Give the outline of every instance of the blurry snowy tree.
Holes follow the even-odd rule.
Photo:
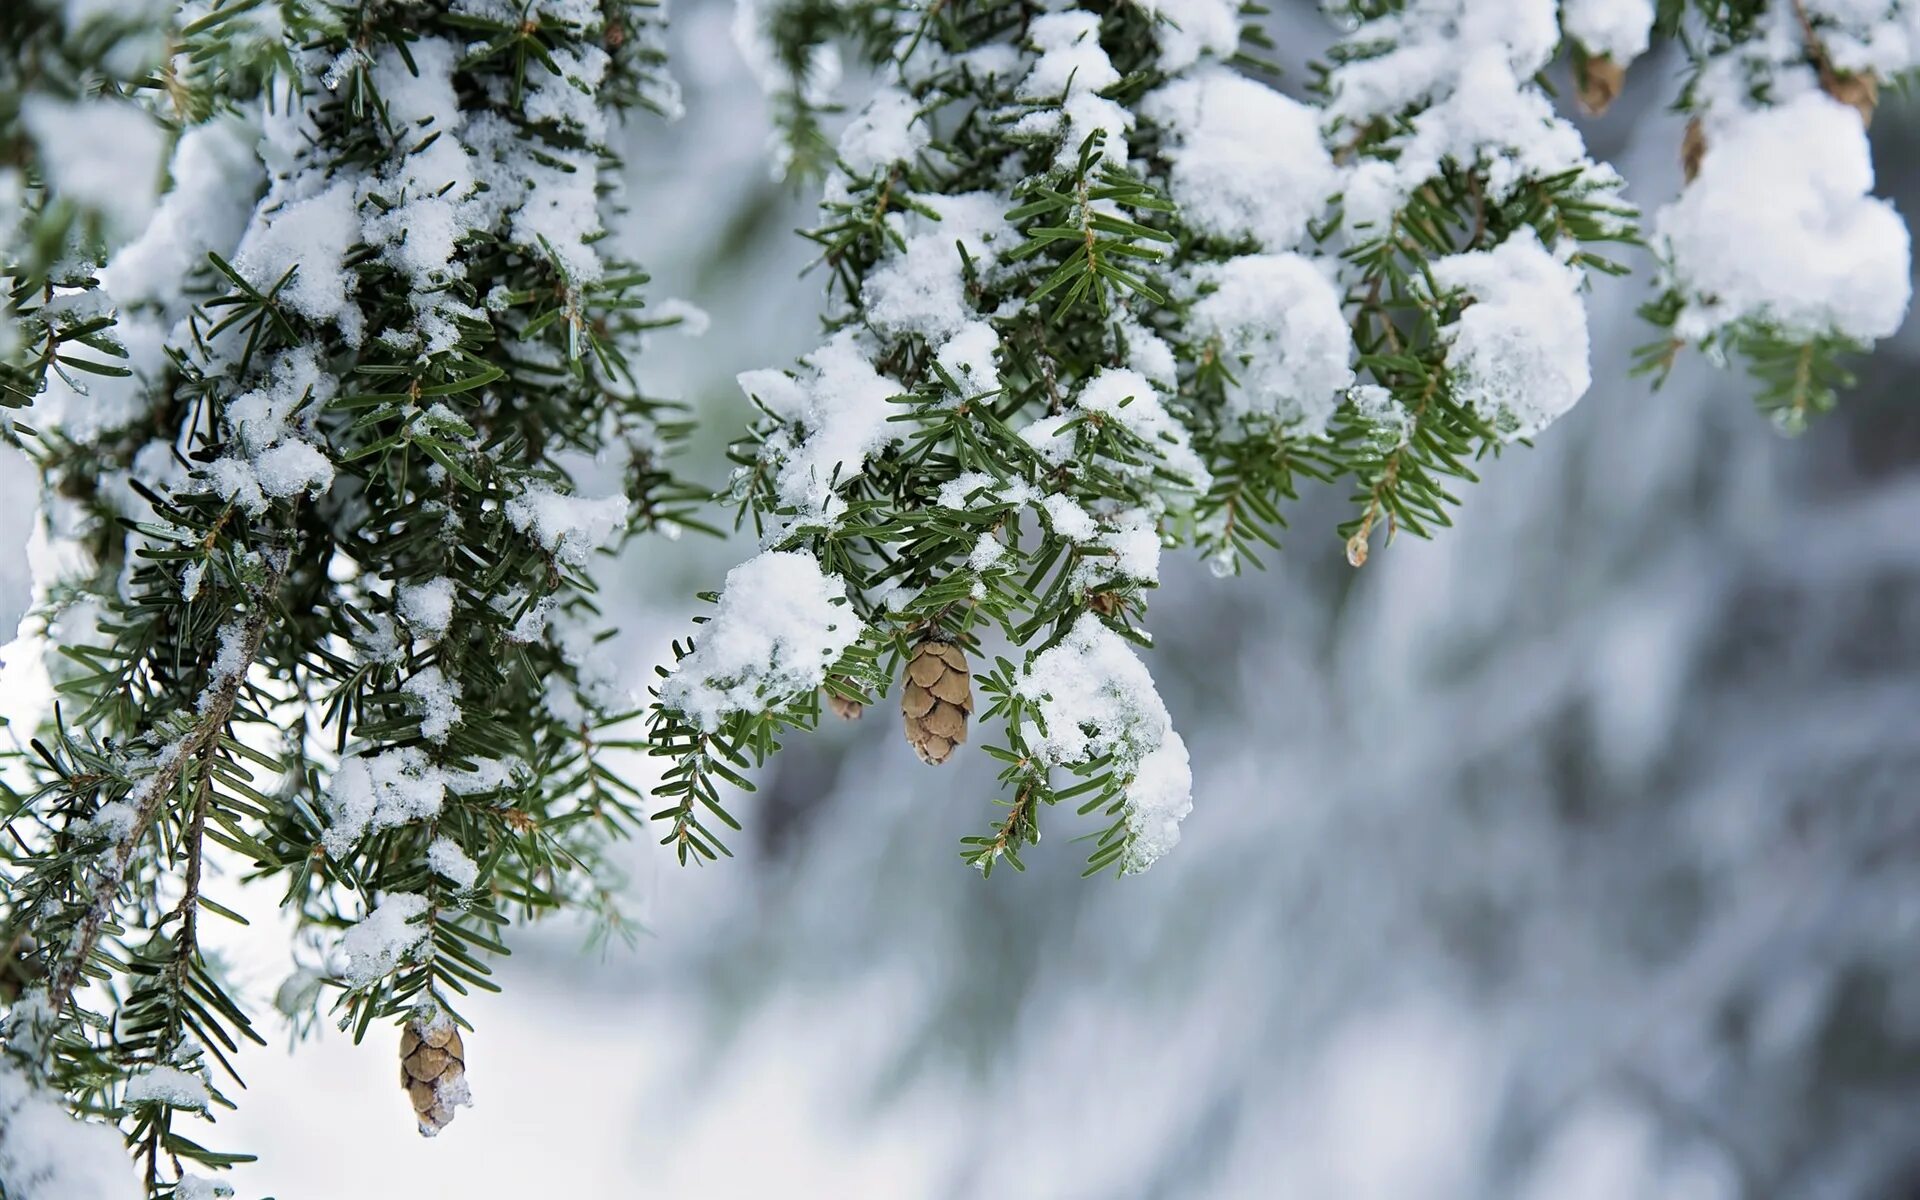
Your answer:
[[[620,215],[608,121],[628,108],[674,109],[651,6],[629,0],[25,1],[0,12],[0,182],[9,291],[0,342],[15,438],[40,464],[59,569],[40,597],[63,706],[16,766],[3,875],[7,1065],[0,1067],[0,1196],[217,1195],[206,1171],[240,1158],[187,1137],[186,1120],[230,1104],[231,1054],[257,1033],[198,939],[201,919],[229,914],[202,886],[205,855],[232,856],[328,947],[280,991],[279,1008],[306,1028],[328,994],[344,1028],[403,1023],[404,1080],[428,1134],[466,1100],[457,1000],[487,981],[503,925],[547,909],[586,909],[619,927],[606,846],[643,825],[650,806],[594,753],[633,744],[630,682],[606,675],[588,565],[627,532],[697,524],[701,497],[661,467],[686,421],[639,390],[628,362],[643,332],[696,314],[640,302],[641,274],[596,245]],[[1663,263],[1646,366],[1663,371],[1690,344],[1752,363],[1765,407],[1788,430],[1833,404],[1841,354],[1893,333],[1907,308],[1907,230],[1873,186],[1862,120],[1920,53],[1920,10],[1903,3],[1415,0],[1332,6],[1347,30],[1303,99],[1274,90],[1255,11],[1217,0],[1066,5],[1011,0],[797,0],[740,7],[741,39],[781,114],[780,169],[826,178],[817,242],[834,300],[827,341],[794,371],[749,371],[740,382],[762,409],[727,495],[762,539],[657,691],[645,744],[668,762],[658,817],[682,859],[721,854],[722,790],[828,705],[850,716],[898,677],[912,747],[937,764],[966,739],[976,688],[997,731],[1007,812],[965,852],[983,873],[1039,839],[1041,810],[1064,801],[1093,814],[1091,869],[1143,870],[1177,841],[1191,792],[1189,755],[1135,650],[1163,547],[1193,545],[1224,575],[1261,561],[1301,480],[1338,481],[1354,498],[1340,533],[1356,566],[1381,539],[1443,527],[1475,460],[1540,433],[1589,387],[1586,273],[1618,271],[1607,247],[1647,237]],[[1688,187],[1645,228],[1546,93],[1543,74],[1565,46],[1586,101],[1604,104],[1657,32],[1685,43]],[[823,132],[847,54],[881,85],[834,143]],[[572,470],[591,455],[617,459],[623,494],[582,498]],[[141,1177],[103,1167],[104,1124],[119,1123]]]

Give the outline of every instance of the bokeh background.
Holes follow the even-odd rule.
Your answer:
[[[1626,373],[1646,277],[1594,288],[1594,391],[1532,448],[1490,462],[1453,528],[1432,544],[1404,538],[1355,572],[1333,533],[1345,493],[1308,494],[1270,571],[1225,581],[1174,555],[1152,614],[1152,668],[1195,757],[1195,807],[1182,845],[1143,878],[1083,880],[1073,815],[1054,813],[1028,871],[981,880],[958,861],[958,840],[992,819],[993,769],[977,753],[932,770],[914,760],[888,707],[791,743],[736,812],[748,824],[732,862],[684,870],[644,840],[627,856],[637,944],[589,949],[584,928],[558,922],[523,932],[502,972],[506,994],[469,1005],[475,1104],[436,1142],[416,1138],[384,1034],[359,1047],[331,1029],[287,1052],[288,1031],[245,1059],[251,1090],[208,1138],[261,1153],[233,1177],[242,1197],[910,1197],[1642,1200],[1909,1200],[1920,1192],[1920,411],[1912,328],[1878,350],[1842,411],[1797,440],[1779,437],[1746,401],[1744,380],[1692,359],[1657,393]],[[719,483],[724,442],[747,414],[733,374],[785,362],[816,344],[821,280],[801,275],[814,196],[768,178],[766,106],[731,41],[726,0],[682,0],[673,33],[687,116],[633,124],[625,246],[656,272],[656,295],[685,297],[713,314],[704,338],[661,334],[642,364],[652,389],[696,404],[706,425],[688,470]],[[603,578],[636,691],[741,545],[640,541]],[[1679,186],[1672,48],[1637,63],[1620,104],[1586,133],[1649,209]],[[1883,195],[1920,214],[1920,100],[1889,96],[1872,129]],[[292,964],[269,897],[254,897],[260,919],[224,950],[263,1005]],[[1314,5],[1295,1],[1270,18],[1296,90],[1330,32]]]

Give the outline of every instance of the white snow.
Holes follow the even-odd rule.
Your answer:
[[[296,274],[278,294],[279,300],[294,312],[314,322],[338,321],[346,310],[356,280],[345,264],[345,257],[359,239],[360,227],[352,182],[341,179],[314,196],[289,203],[277,211],[258,215],[235,253],[234,266],[255,288],[267,293],[292,269]]]
[[[402,965],[428,935],[425,923],[415,923],[429,910],[426,898],[417,894],[399,893],[387,896],[361,921],[345,931],[337,946],[338,969],[334,972],[351,987],[364,987],[376,982]]]
[[[173,1200],[222,1200],[235,1194],[232,1186],[216,1179],[187,1173],[182,1176],[173,1194]]]
[[[440,577],[423,583],[401,586],[396,593],[399,612],[412,628],[424,637],[437,640],[444,637],[452,621],[455,597],[454,581],[450,578]]]
[[[917,102],[905,91],[890,85],[879,89],[861,112],[843,131],[838,144],[839,159],[854,177],[866,176],[897,162],[910,162],[930,143],[931,132],[917,116]]]
[[[1108,162],[1123,167],[1128,159],[1127,135],[1133,124],[1132,113],[1120,104],[1096,94],[1117,84],[1122,78],[1099,42],[1100,17],[1095,13],[1077,9],[1036,15],[1028,25],[1028,37],[1039,55],[1015,92],[1024,101],[1057,103],[1060,111],[1032,113],[1016,127],[1016,132],[1031,133],[1052,132],[1061,137],[1057,160],[1064,166],[1076,162],[1083,142],[1097,132],[1105,135],[1100,155]]]
[[[137,1200],[146,1193],[138,1184],[121,1135],[115,1127],[81,1120],[68,1113],[63,1096],[37,1089],[9,1060],[0,1061],[0,1187],[11,1200]]]
[[[681,661],[660,688],[660,702],[706,730],[715,730],[726,716],[739,712],[757,713],[819,687],[834,663],[860,638],[863,625],[845,601],[845,584],[837,577],[824,574],[810,553],[770,550],[731,569],[711,619],[700,628],[694,651]]]
[[[1622,66],[1629,64],[1648,49],[1655,14],[1653,0],[1563,0],[1561,18],[1565,33],[1592,54],[1606,56]]]
[[[1228,68],[1209,68],[1175,81],[1149,94],[1141,104],[1141,116],[1166,130],[1170,193],[1185,221],[1204,234],[1228,240],[1251,238],[1270,251],[1293,250],[1307,233],[1308,223],[1324,213],[1341,180],[1320,135],[1318,112]]]
[[[1167,409],[1157,388],[1141,373],[1123,368],[1103,368],[1086,383],[1075,398],[1074,406],[1082,412],[1096,414],[1123,426],[1153,449],[1166,468],[1184,480],[1189,491],[1205,491],[1212,479],[1203,463],[1190,447],[1187,430]]]
[[[421,710],[421,735],[434,743],[444,743],[454,725],[460,721],[461,713],[458,702],[462,691],[457,681],[446,678],[439,666],[428,666],[414,673],[402,686],[402,690]]]
[[[100,216],[113,243],[133,238],[145,227],[159,191],[167,144],[166,131],[147,111],[130,102],[111,98],[68,102],[40,94],[28,94],[20,103],[19,119],[34,141],[51,193]]]
[[[1000,390],[1001,382],[996,360],[1000,347],[999,337],[986,321],[969,321],[944,342],[936,355],[937,361],[962,387],[963,398],[971,398]]]
[[[536,483],[508,502],[504,511],[514,528],[527,535],[565,564],[584,568],[594,550],[607,545],[627,526],[630,503],[623,494],[591,499],[562,493],[543,483]]]
[[[212,1101],[204,1078],[172,1066],[159,1065],[132,1076],[126,1086],[125,1101],[129,1106],[147,1103],[157,1103],[184,1109],[206,1110]]]
[[[966,292],[961,246],[980,272],[990,272],[1002,254],[1016,246],[1018,237],[1003,215],[1009,204],[1004,197],[983,191],[947,196],[924,196],[919,199],[939,216],[933,221],[917,212],[888,219],[905,241],[905,251],[893,250],[864,280],[861,303],[869,322],[883,334],[917,333],[930,339],[950,338],[978,317]]]
[[[322,803],[330,824],[322,837],[326,851],[336,859],[345,858],[365,834],[431,818],[441,811],[447,789],[447,776],[429,761],[421,747],[411,746],[390,749],[371,756],[353,755],[343,760],[332,776]]]
[[[1157,19],[1155,31],[1159,44],[1158,67],[1170,74],[1190,67],[1206,54],[1225,60],[1236,52],[1240,38],[1241,17],[1238,4],[1233,0],[1136,0],[1139,6]]]
[[[253,148],[260,131],[250,122],[228,115],[186,129],[176,146],[168,172],[173,183],[140,235],[111,256],[100,276],[104,288],[119,306],[150,302],[171,313],[183,304],[187,282],[205,266],[208,251],[228,252],[237,243],[251,215],[262,169]]]
[[[1044,734],[1036,723],[1025,732],[1029,745],[1050,765],[1070,765],[1111,755],[1117,770],[1135,777],[1126,790],[1126,808],[1131,840],[1122,865],[1129,874],[1144,870],[1179,841],[1179,823],[1191,807],[1191,776],[1187,755],[1148,672],[1126,641],[1091,614],[1082,615],[1063,640],[1038,654],[1022,673],[1017,686],[1020,694],[1034,704],[1046,726]]]
[[[456,842],[445,836],[439,836],[431,842],[428,849],[428,865],[434,872],[462,889],[472,888],[478,876],[478,867]]]
[[[1201,269],[1197,279],[1205,293],[1192,307],[1191,332],[1197,342],[1213,342],[1233,381],[1225,388],[1229,413],[1244,421],[1256,417],[1311,435],[1322,434],[1353,378],[1351,336],[1337,291],[1323,270],[1310,259],[1293,254],[1243,256]]]
[[[1447,364],[1455,397],[1493,423],[1507,440],[1533,436],[1572,407],[1591,383],[1586,312],[1580,296],[1581,274],[1546,250],[1530,228],[1513,235],[1491,251],[1468,252],[1438,259],[1431,270],[1441,289],[1464,291],[1473,301],[1444,333],[1449,343]]]
[[[1890,336],[1904,320],[1910,297],[1910,239],[1906,224],[1889,203],[1870,195],[1875,177],[1867,140],[1856,111],[1816,91],[1807,91],[1776,107],[1720,114],[1706,126],[1707,150],[1696,179],[1655,220],[1656,239],[1668,252],[1673,276],[1688,300],[1675,332],[1692,341],[1744,319],[1756,320],[1797,338],[1832,334],[1864,342]]]
[[[1361,24],[1347,39],[1354,44],[1390,43],[1388,52],[1340,65],[1330,76],[1329,116],[1351,127],[1413,111],[1410,130],[1387,140],[1382,157],[1364,157],[1350,169],[1344,194],[1347,219],[1356,229],[1381,232],[1413,192],[1451,164],[1482,169],[1489,200],[1502,203],[1528,182],[1575,170],[1586,172],[1595,185],[1611,185],[1618,177],[1587,159],[1580,133],[1554,113],[1550,101],[1530,79],[1549,62],[1561,37],[1554,0],[1413,0],[1405,10]]]
[[[843,331],[801,361],[804,369],[799,378],[778,370],[755,370],[739,375],[739,386],[786,426],[768,439],[765,450],[778,464],[774,485],[781,502],[800,508],[803,519],[833,519],[845,505],[834,491],[862,475],[867,459],[905,434],[905,426],[887,420],[900,409],[890,401],[906,391],[898,382],[875,371],[856,330]]]

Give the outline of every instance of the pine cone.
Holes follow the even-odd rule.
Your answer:
[[[906,738],[922,761],[934,766],[946,761],[956,745],[965,741],[968,717],[973,707],[970,674],[966,657],[958,644],[927,639],[917,646],[908,662],[902,704]]]
[[[1626,69],[1607,55],[1585,57],[1577,69],[1577,94],[1582,107],[1593,116],[1603,115],[1622,92]]]
[[[401,1042],[402,1086],[408,1093],[422,1136],[434,1137],[453,1120],[457,1107],[471,1103],[469,1088],[465,1076],[463,1042],[451,1019],[442,1015],[430,1021],[412,1020],[405,1028]]]

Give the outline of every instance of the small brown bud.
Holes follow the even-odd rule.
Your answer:
[[[949,758],[955,746],[966,740],[968,718],[973,706],[970,673],[965,654],[957,644],[928,639],[917,646],[909,658],[902,693],[902,709],[906,738],[922,761],[935,766]]]
[[[1823,73],[1823,89],[1833,98],[1854,108],[1860,115],[1864,126],[1870,126],[1877,106],[1878,94],[1878,78],[1872,71],[1846,74]]]
[[[863,716],[865,705],[860,702],[829,692],[827,696],[827,704],[830,711],[836,716],[845,721],[857,721]]]
[[[457,1107],[471,1103],[465,1075],[463,1042],[451,1019],[443,1014],[412,1019],[404,1029],[401,1041],[401,1081],[415,1114],[420,1134],[433,1137],[452,1121]]]
[[[1582,107],[1589,113],[1596,116],[1604,114],[1622,92],[1625,76],[1625,68],[1607,55],[1584,57],[1576,69],[1577,96]]]
[[[1684,181],[1690,183],[1696,178],[1708,148],[1708,143],[1700,117],[1695,116],[1690,119],[1686,125],[1681,148],[1681,159]]]

